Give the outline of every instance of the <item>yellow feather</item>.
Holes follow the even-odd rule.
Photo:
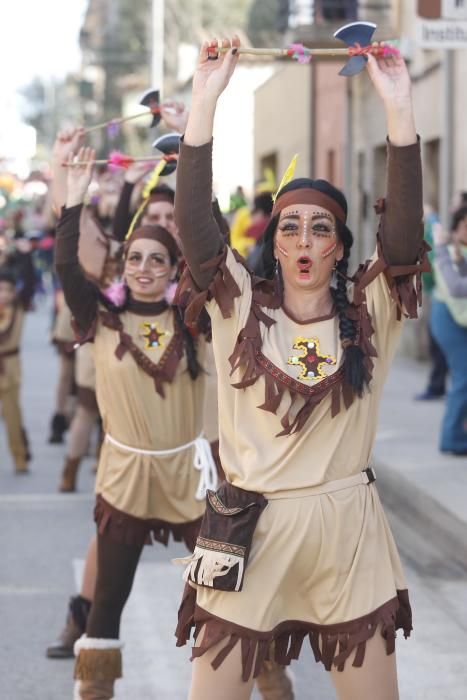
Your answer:
[[[129,239],[135,227],[136,223],[142,214],[145,208],[152,189],[157,185],[160,175],[166,164],[166,161],[162,159],[153,170],[150,177],[144,187],[142,194],[142,201],[132,220],[124,241]]]
[[[147,199],[149,196],[151,191],[157,184],[159,180],[160,174],[166,165],[166,161],[162,159],[156,166],[152,172],[144,188],[142,193],[143,199]]]
[[[273,197],[273,201],[275,202],[278,194],[282,188],[286,185],[293,179],[296,167],[297,157],[298,159],[298,154],[295,154],[289,164],[282,178],[278,188],[276,192]]]

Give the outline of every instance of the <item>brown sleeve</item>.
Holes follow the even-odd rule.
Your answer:
[[[387,190],[385,206],[379,230],[379,236],[384,258],[389,265],[397,266],[413,264],[419,256],[423,239],[423,211],[420,142],[418,138],[416,143],[402,147],[397,147],[388,142],[387,176]]]
[[[98,293],[96,287],[85,278],[78,261],[79,224],[82,205],[69,208],[63,207],[56,234],[55,253],[54,261],[66,301],[80,330],[84,334],[89,330],[96,317]]]
[[[135,185],[132,183],[124,182],[116,209],[114,218],[113,235],[114,238],[119,241],[124,241],[132,219],[130,211],[131,198]]]
[[[216,197],[212,202],[212,207],[213,215],[217,223],[219,229],[226,242],[229,243],[230,233],[230,228],[227,220],[223,215]]]
[[[175,216],[184,255],[193,278],[200,290],[207,290],[216,273],[216,268],[201,269],[202,264],[217,256],[223,247],[224,241],[213,213],[212,202],[212,141],[199,147],[192,147],[181,142],[179,159],[177,169],[177,182],[175,200]]]

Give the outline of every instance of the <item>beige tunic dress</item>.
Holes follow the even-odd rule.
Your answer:
[[[204,511],[204,502],[195,498],[201,474],[195,467],[195,448],[193,444],[183,449],[202,434],[203,424],[204,378],[202,374],[194,381],[188,374],[185,355],[178,362],[174,379],[166,383],[157,391],[154,380],[139,366],[129,351],[118,357],[116,351],[120,341],[117,331],[106,326],[99,315],[94,341],[94,355],[96,367],[96,394],[106,437],[101,451],[96,485],[97,495],[115,509],[135,518],[179,525],[198,520]],[[174,325],[174,311],[170,307],[157,316],[147,317],[128,312],[119,315],[124,331],[151,363],[162,365],[179,337]],[[173,454],[156,456],[143,451],[163,451],[174,450]],[[101,527],[112,526],[105,514],[99,520]],[[199,340],[199,362],[203,364],[203,340]]]
[[[410,607],[399,556],[374,483],[338,488],[329,493],[316,494],[325,483],[360,475],[369,465],[375,437],[382,390],[401,333],[401,304],[416,305],[416,291],[411,278],[402,295],[384,262],[375,255],[361,275],[353,296],[360,319],[360,343],[364,345],[372,377],[370,388],[361,398],[347,399],[339,376],[342,354],[337,315],[298,323],[271,297],[252,286],[252,276],[229,249],[211,287],[211,300],[206,305],[212,320],[214,352],[219,379],[220,456],[228,481],[235,486],[264,494],[268,502],[256,526],[242,590],[227,592],[196,585],[188,587],[179,613],[178,644],[184,643],[193,624],[198,631],[206,623],[202,644],[193,650],[196,657],[225,636],[227,644],[214,663],[216,667],[241,637],[244,678],[259,671],[262,661],[274,652],[276,661],[285,665],[298,656],[304,637],[308,636],[316,657],[330,670],[332,663],[341,669],[351,653],[354,666],[363,664],[365,641],[379,629],[387,641],[388,653],[394,649],[395,628],[402,626],[407,637],[411,628]],[[234,296],[227,315],[225,299]]]

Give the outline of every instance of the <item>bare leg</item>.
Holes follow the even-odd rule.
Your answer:
[[[250,700],[253,684],[253,677],[246,682],[242,680],[241,645],[239,641],[219,667],[215,670],[211,667],[211,662],[225,645],[228,640],[223,640],[192,662],[192,680],[188,700],[219,700],[220,696],[224,700]]]
[[[399,700],[396,660],[396,654],[386,655],[386,643],[378,629],[373,638],[367,642],[364,662],[362,668],[356,668],[351,665],[352,657],[346,662],[344,671],[340,672],[334,669],[330,672],[337,695],[338,700]]]
[[[94,595],[97,576],[97,537],[94,535],[89,545],[86,557],[80,594],[85,599],[92,602]]]

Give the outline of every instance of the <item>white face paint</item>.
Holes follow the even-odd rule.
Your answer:
[[[301,244],[307,247],[310,243],[309,236],[309,214],[306,210],[303,215],[302,221]]]
[[[279,252],[286,257],[290,256],[289,255],[287,251],[278,243],[276,241],[276,246]]]
[[[334,253],[337,247],[337,243],[335,242],[334,242],[326,249],[321,253],[321,257],[324,259],[326,258],[333,253]]]
[[[126,274],[130,276],[134,276],[146,270],[150,272],[152,277],[159,278],[166,276],[170,270],[171,266],[170,259],[164,254],[156,252],[151,252],[143,253],[137,250],[137,253],[130,254],[128,257]]]

